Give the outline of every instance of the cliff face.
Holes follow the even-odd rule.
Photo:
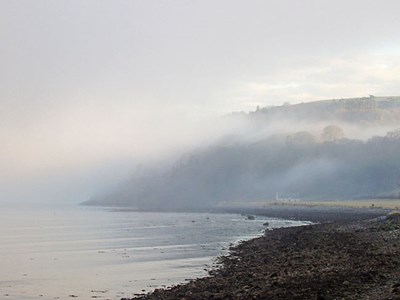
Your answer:
[[[210,208],[221,202],[240,201],[273,200],[277,194],[292,195],[300,199],[343,199],[369,197],[382,197],[394,195],[400,181],[400,131],[393,129],[400,125],[400,98],[370,98],[321,101],[310,103],[258,109],[254,112],[238,115],[252,125],[249,132],[224,139],[212,146],[189,153],[175,163],[169,170],[148,172],[146,175],[138,174],[110,193],[92,199],[88,204],[132,206],[144,209],[154,209],[173,210]],[[380,135],[361,140],[356,136],[379,127],[391,130]],[[352,138],[345,137],[352,131]],[[248,135],[253,135],[253,139],[248,139]]]

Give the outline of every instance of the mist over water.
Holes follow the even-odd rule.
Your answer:
[[[52,299],[118,299],[206,275],[205,269],[232,243],[260,235],[267,220],[271,228],[309,224],[299,222],[262,218],[247,221],[246,216],[192,212],[220,212],[223,204],[256,202],[262,205],[280,195],[302,199],[400,198],[400,97],[400,39],[400,1],[235,0],[167,1],[93,0],[19,1],[0,1],[0,298],[13,300]],[[119,210],[78,206],[79,203],[118,207]]]
[[[196,3],[174,0],[166,4],[160,1],[105,1],[89,0],[84,2],[64,0],[56,1],[3,1],[0,5],[0,86],[0,139],[0,201],[12,203],[78,203],[110,190],[135,172],[139,166],[161,167],[172,164],[183,154],[195,148],[209,145],[225,135],[239,135],[246,140],[258,140],[261,133],[269,134],[299,126],[289,118],[265,125],[263,131],[237,121],[221,121],[220,116],[235,111],[254,111],[258,105],[262,108],[287,102],[296,103],[326,99],[378,95],[398,95],[400,62],[397,12],[399,8],[399,1],[386,0],[384,5],[373,1],[336,1],[331,3],[305,0],[298,2],[288,1],[203,1]],[[369,134],[345,129],[348,137],[368,138]],[[307,120],[303,120],[303,130],[307,130]]]

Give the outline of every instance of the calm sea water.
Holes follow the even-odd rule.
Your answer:
[[[247,220],[244,216],[228,214],[182,213],[150,213],[123,211],[113,211],[109,209],[77,206],[72,208],[32,209],[22,209],[0,208],[0,299],[70,299],[74,298],[83,299],[118,299],[162,287],[182,282],[186,279],[207,275],[205,269],[213,264],[215,257],[224,253],[230,244],[260,235],[264,228],[263,223],[268,221],[271,227],[295,226],[305,224],[301,222],[264,218],[260,217],[255,220]]]

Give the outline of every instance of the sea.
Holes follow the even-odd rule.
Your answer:
[[[308,222],[277,219],[257,216],[254,220],[248,220],[246,216],[235,214],[138,212],[111,208],[103,208],[74,205],[63,207],[33,207],[25,208],[0,207],[0,299],[20,300],[31,299],[118,299],[130,297],[162,287],[166,287],[207,275],[207,271],[216,266],[218,256],[227,254],[230,245],[262,235],[266,227],[262,224],[269,222],[269,229],[273,228],[304,225]]]

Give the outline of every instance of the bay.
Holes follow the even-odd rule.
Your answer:
[[[140,212],[81,206],[42,208],[35,207],[23,208],[1,208],[0,215],[0,298],[13,300],[40,299],[66,299],[70,298],[91,299],[119,299],[158,288],[180,283],[189,278],[195,278],[207,275],[206,269],[212,267],[217,256],[226,253],[229,245],[261,235],[264,229],[263,223],[268,222],[270,228],[302,225],[307,223],[302,222],[258,217],[254,220],[247,220],[246,216],[233,214]]]

